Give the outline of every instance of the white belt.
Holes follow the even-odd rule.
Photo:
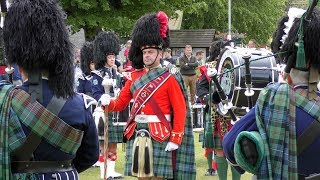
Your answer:
[[[134,122],[143,123],[157,122],[161,122],[159,118],[158,119],[157,115],[151,115],[140,114],[136,115],[134,120],[136,121]],[[169,121],[170,123],[171,118],[170,114],[165,114],[165,116],[168,122]]]

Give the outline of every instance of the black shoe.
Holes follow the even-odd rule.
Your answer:
[[[206,174],[205,172],[205,176],[211,176],[212,169],[207,169]]]
[[[211,176],[217,176],[218,175],[216,171],[217,170],[212,169],[211,174]]]
[[[207,169],[207,173],[206,171],[205,176],[216,176],[217,174],[215,170],[213,169]]]

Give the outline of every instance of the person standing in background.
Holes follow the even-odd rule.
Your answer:
[[[178,61],[172,57],[171,53],[172,53],[170,48],[166,48],[164,51],[164,56],[163,54],[164,58],[163,57],[164,64],[166,64],[171,63],[172,65],[176,65],[176,61]],[[167,63],[166,62],[167,60]]]
[[[196,68],[198,67],[198,63],[196,57],[192,55],[192,46],[190,45],[186,45],[185,47],[185,51],[183,56],[179,57],[178,62],[179,60],[180,70],[181,75],[182,73],[183,80],[187,90],[189,89],[190,96],[190,100],[191,104],[194,104],[195,100],[196,83],[197,79],[196,72]]]
[[[211,93],[212,100],[210,100],[210,82],[212,80],[208,72],[210,72],[214,69],[216,70],[216,66],[221,56],[221,51],[230,43],[222,40],[218,40],[211,43],[209,51],[210,55],[207,62],[207,66],[201,67],[201,76],[199,79],[197,94],[202,101],[206,104],[205,115],[206,113],[206,124],[204,131],[205,140],[204,143],[205,151],[209,168],[206,174],[215,174],[212,164],[212,159],[214,155],[214,160],[217,165],[217,173],[220,180],[227,180],[228,175],[228,164],[223,151],[222,142],[224,136],[232,127],[231,118],[227,116],[223,116],[218,113],[216,104],[221,102],[220,98],[216,91]],[[240,175],[235,168],[231,166],[232,178],[234,180],[240,180]],[[211,110],[211,112],[208,111]]]
[[[257,48],[257,44],[255,40],[254,39],[250,39],[248,43],[248,48]]]
[[[205,62],[204,53],[201,49],[200,51],[197,51],[196,54],[196,58],[199,65],[200,66],[205,65]]]

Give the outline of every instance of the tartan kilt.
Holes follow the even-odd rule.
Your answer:
[[[113,118],[115,118],[117,112],[111,112],[113,113],[109,113],[108,118],[109,116],[108,123],[108,143],[119,143],[123,142],[123,132],[124,126],[117,126],[113,125]],[[120,111],[119,113],[121,113]]]
[[[213,147],[214,145],[214,149],[222,149],[222,145],[221,136],[218,130],[217,126],[216,124],[213,135],[214,142]]]
[[[167,179],[173,179],[172,155],[172,152],[168,152],[164,150],[168,142],[168,140],[167,140],[162,143],[160,143],[152,139],[153,149],[153,172],[155,177],[161,177]],[[132,162],[133,143],[135,138],[133,134],[131,139],[127,141],[126,146],[126,157],[125,170],[124,175],[127,176],[132,176],[131,172]],[[136,128],[137,130],[141,129],[145,129],[148,130],[148,125],[146,124],[138,123]]]
[[[219,131],[217,127],[217,123],[219,122],[215,121],[217,122],[213,122],[215,123],[213,131],[213,148],[216,149],[222,149],[222,145],[221,136]],[[205,117],[206,119],[207,122],[209,119],[209,115],[207,112]],[[202,148],[206,148],[205,141],[205,139],[202,144]],[[205,125],[205,130],[207,130],[206,123],[204,123]]]

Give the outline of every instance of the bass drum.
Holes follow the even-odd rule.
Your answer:
[[[276,61],[274,57],[265,57],[273,54],[271,52],[265,49],[239,48],[226,47],[223,51],[218,66],[218,74],[224,74],[219,76],[219,80],[222,87],[226,95],[229,100],[233,104],[233,108],[232,108],[237,116],[242,116],[246,114],[248,110],[248,102],[247,98],[244,93],[246,91],[245,78],[246,71],[245,73],[244,59],[241,57],[247,53],[251,54],[250,61],[260,58],[259,60],[250,62],[250,69],[252,81],[252,90],[254,90],[253,101],[253,105],[254,105],[262,88],[266,87],[270,82],[278,82],[278,78],[279,76],[277,70]],[[234,69],[234,71],[228,72],[229,70],[239,66],[244,65],[239,68]]]

